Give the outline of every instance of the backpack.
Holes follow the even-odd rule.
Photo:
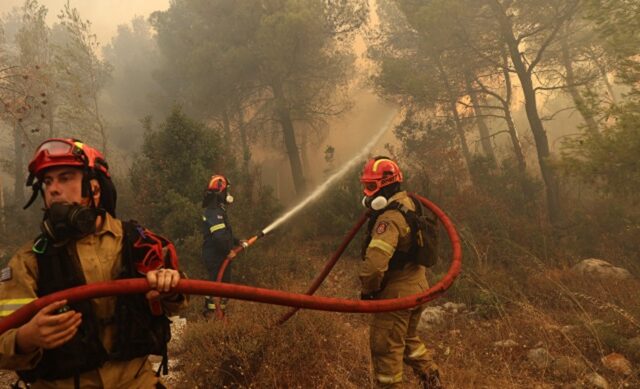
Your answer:
[[[439,233],[437,219],[436,215],[428,209],[419,201],[412,197],[411,198],[415,206],[415,211],[410,210],[405,206],[398,202],[394,202],[385,208],[385,210],[393,209],[397,210],[403,215],[411,230],[411,236],[412,242],[410,250],[406,257],[412,258],[417,263],[426,267],[432,267],[437,263],[438,257]]]

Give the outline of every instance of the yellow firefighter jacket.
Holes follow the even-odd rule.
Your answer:
[[[75,244],[75,252],[69,253],[79,258],[87,284],[115,280],[121,271],[123,232],[122,222],[112,217],[107,213],[101,227],[96,233],[78,240]],[[10,279],[4,279],[0,283],[0,318],[10,315],[14,311],[37,298],[36,292],[38,275],[37,259],[32,250],[32,242],[23,246],[8,264]],[[80,374],[80,388],[154,388],[158,380],[147,357],[141,357],[127,361],[107,361],[100,369]],[[21,355],[16,353],[16,329],[11,329],[0,336],[0,369],[13,370],[24,370],[34,368],[42,357],[42,350],[37,350],[31,354]],[[92,299],[93,308],[98,319],[105,322],[115,314],[116,296]],[[37,380],[30,388],[74,388],[74,378],[52,381]],[[112,350],[115,328],[113,324],[101,324],[99,331],[100,338],[108,353]],[[163,307],[169,316],[187,305],[187,299],[183,298],[174,303],[163,301]]]
[[[424,291],[429,287],[426,278],[426,268],[411,261],[407,262],[399,269],[389,270],[389,262],[396,250],[408,252],[411,245],[411,233],[409,225],[399,210],[387,210],[378,216],[371,232],[371,240],[365,251],[364,260],[361,265],[359,275],[362,285],[362,294],[368,294],[376,292],[376,299],[388,299],[415,294]],[[415,205],[406,192],[402,191],[397,193],[390,198],[389,203],[397,201],[411,210],[415,210]]]

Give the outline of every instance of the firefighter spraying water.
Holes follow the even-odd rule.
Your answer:
[[[248,239],[232,250],[222,264],[218,268],[216,281],[220,282],[224,281],[225,275],[230,262],[236,255],[253,244],[259,239],[263,237],[275,229],[318,198],[330,188],[334,186],[335,182],[339,180],[362,160],[378,142],[381,138],[388,130],[397,114],[392,112],[384,123],[367,144],[363,147],[361,151],[350,160],[340,169],[332,175],[321,185],[317,188],[306,198],[294,207],[265,228],[258,234]],[[217,298],[214,303],[210,303],[212,306],[226,304],[221,298]],[[216,315],[219,319],[224,316],[223,310],[217,310]]]

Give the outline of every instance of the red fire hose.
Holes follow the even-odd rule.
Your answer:
[[[324,281],[348,246],[364,223],[366,222],[369,216],[369,212],[364,212],[354,227],[349,232],[337,250],[326,264],[323,270],[316,278],[312,284],[305,293],[307,295],[313,295]],[[282,316],[277,323],[279,325],[284,323],[296,313],[300,308],[293,308]]]
[[[361,217],[347,235],[338,249],[326,264],[324,269],[316,278],[305,294],[308,295],[313,295],[326,278],[346,248],[368,217],[368,212],[361,216]],[[452,263],[448,275],[454,267],[456,259],[456,251],[451,232],[455,235],[455,239],[459,244],[459,240],[455,228],[450,220],[443,211],[432,202],[425,198],[411,192],[410,196],[420,201],[426,207],[436,214],[445,227],[451,241],[453,249]],[[216,281],[221,282],[225,271],[227,267],[234,258],[226,257],[217,275]],[[259,235],[255,236],[248,240],[246,247],[239,246],[233,249],[235,255],[254,243],[257,239],[262,238],[265,234],[261,232]],[[295,314],[299,308],[294,308],[279,319],[277,324],[282,324]],[[221,320],[224,316],[223,311],[219,309],[216,312],[216,318]],[[221,302],[220,297],[217,297],[216,301],[219,307]],[[453,277],[453,279],[459,274],[459,268]],[[460,254],[460,262],[461,260],[461,252]],[[449,287],[448,285],[445,290]]]
[[[451,221],[438,207],[424,198],[416,195],[418,199],[435,213],[444,225],[452,246],[452,261],[447,274],[436,284],[422,293],[394,299],[367,301],[322,297],[291,293],[275,290],[209,281],[182,279],[174,289],[175,292],[187,294],[208,295],[266,303],[300,308],[340,312],[365,313],[384,312],[408,309],[432,300],[444,293],[451,285],[461,270],[461,247],[459,237]],[[146,279],[138,278],[97,283],[76,287],[44,296],[25,305],[0,321],[0,334],[12,328],[16,328],[27,322],[42,308],[56,301],[65,299],[71,302],[94,298],[127,294],[141,294],[150,290]]]

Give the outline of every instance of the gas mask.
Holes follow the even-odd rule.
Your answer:
[[[47,238],[54,242],[66,242],[70,240],[76,240],[95,232],[97,217],[102,213],[98,209],[77,204],[61,203],[53,203],[45,212],[44,218],[41,225],[41,229]]]
[[[366,196],[364,196],[362,200],[362,205],[366,208],[373,209],[371,210],[378,211],[383,209],[388,205],[388,201],[384,196],[378,195],[374,197]]]

